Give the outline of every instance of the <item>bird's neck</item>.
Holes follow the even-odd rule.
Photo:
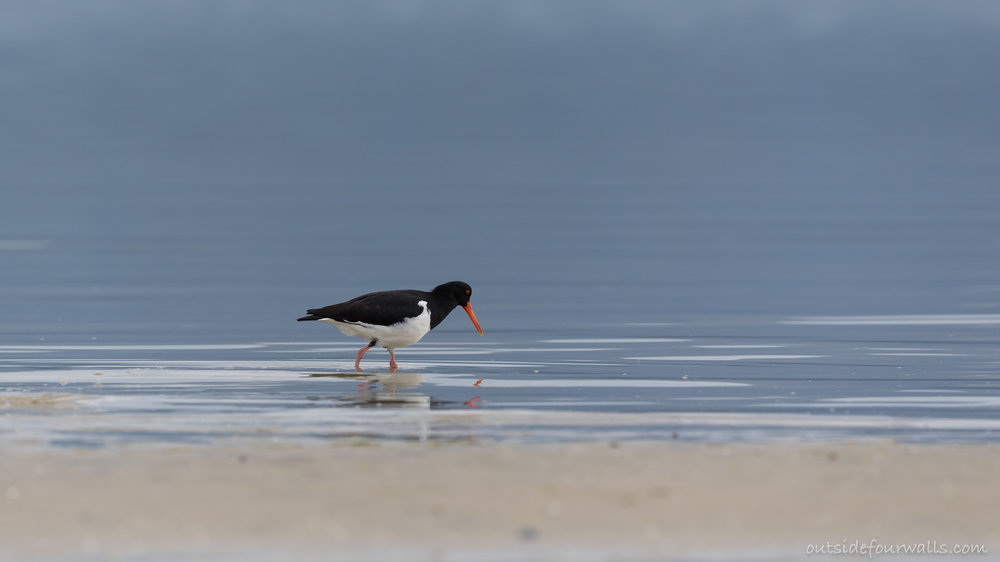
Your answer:
[[[431,330],[444,320],[447,316],[458,304],[453,300],[441,297],[432,293],[427,301],[431,316]]]

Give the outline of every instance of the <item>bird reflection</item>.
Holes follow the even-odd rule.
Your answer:
[[[315,373],[304,375],[309,378],[334,378],[358,382],[355,391],[350,394],[312,398],[316,400],[333,400],[361,408],[421,408],[428,409],[442,407],[453,407],[460,402],[436,401],[426,394],[414,391],[425,379],[421,373],[396,372],[392,373],[339,372],[331,373]],[[468,408],[475,408],[481,396],[475,396],[469,400],[460,403]]]
[[[389,373],[365,373],[324,373],[308,374],[309,378],[322,377],[327,377],[359,381],[355,393],[329,397],[329,398],[363,408],[431,408],[431,397],[425,394],[411,391],[423,382],[424,378],[422,374],[401,372]]]

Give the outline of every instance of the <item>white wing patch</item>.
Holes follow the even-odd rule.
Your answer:
[[[430,311],[426,301],[422,300],[417,303],[423,309],[420,314],[389,326],[374,325],[362,322],[343,322],[326,318],[319,320],[333,324],[345,334],[349,336],[362,338],[368,341],[376,340],[377,345],[391,349],[413,345],[430,331],[431,317]]]

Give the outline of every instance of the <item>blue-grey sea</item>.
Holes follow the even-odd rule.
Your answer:
[[[608,185],[373,185],[329,183],[245,186],[127,184],[93,197],[86,189],[55,190],[25,201],[39,205],[4,225],[0,362],[4,440],[95,447],[122,442],[211,442],[222,439],[344,439],[467,440],[535,442],[590,440],[776,440],[887,439],[911,442],[996,442],[1000,434],[1000,194],[983,183],[958,197],[945,186],[926,184],[819,189],[814,186]],[[459,310],[415,346],[396,351],[401,370],[389,374],[387,352],[373,349],[355,374],[351,363],[363,341],[349,338],[329,325],[294,321],[307,308],[326,305],[375,289],[425,288],[454,278],[470,282],[483,337]]]
[[[996,442],[1000,433],[1000,76],[1000,15],[990,2],[595,2],[91,2],[57,1],[6,5],[0,29],[0,379],[0,439],[98,447],[117,442],[211,442],[218,439],[667,440],[891,439],[913,442]],[[459,310],[415,346],[398,350],[399,372],[390,375],[385,351],[370,351],[359,376],[350,369],[360,342],[329,326],[294,321],[306,311],[375,290],[426,289],[453,279],[468,282],[483,338]]]

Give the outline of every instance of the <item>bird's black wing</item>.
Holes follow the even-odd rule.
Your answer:
[[[369,293],[344,302],[316,309],[308,309],[309,316],[304,317],[299,320],[318,320],[324,318],[345,322],[361,322],[380,325],[390,325],[421,314],[424,309],[417,304],[421,300],[429,301],[430,295],[422,291],[409,290],[405,291],[388,291]]]

